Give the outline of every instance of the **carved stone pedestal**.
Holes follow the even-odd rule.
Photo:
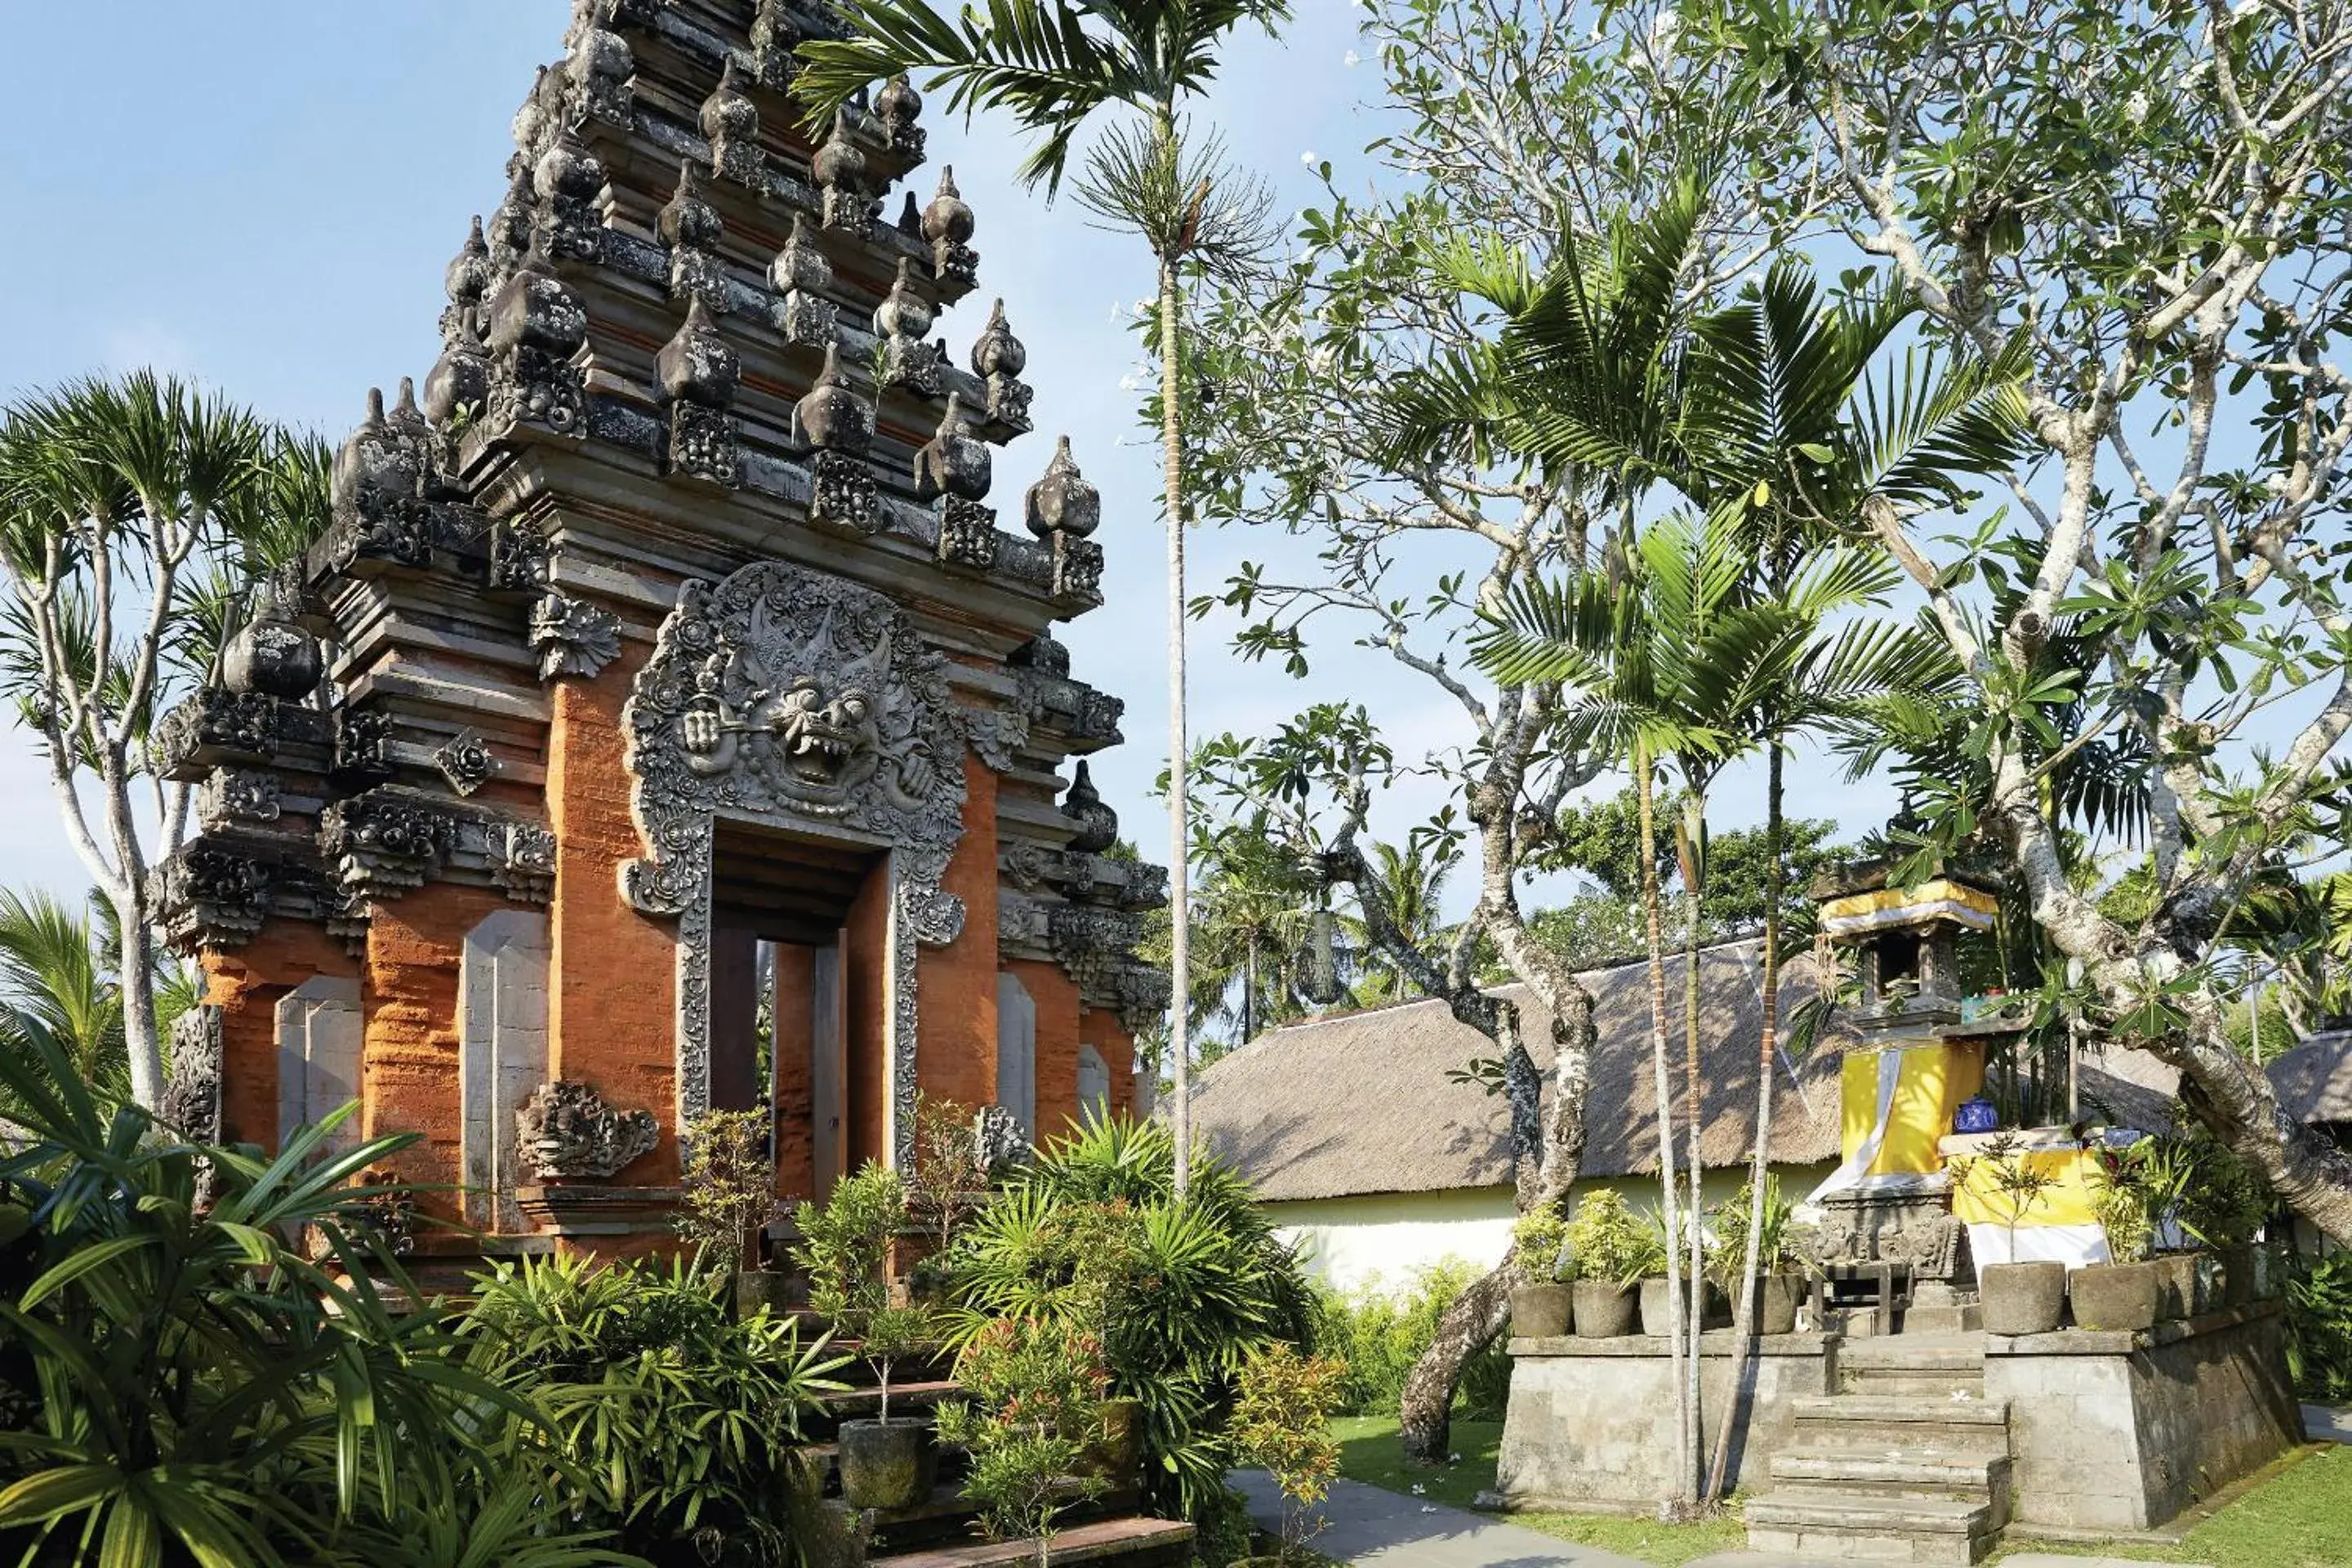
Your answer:
[[[515,1194],[519,1209],[541,1233],[557,1237],[558,1245],[612,1258],[676,1245],[674,1219],[683,1199],[677,1187],[632,1187],[583,1183],[518,1187]]]

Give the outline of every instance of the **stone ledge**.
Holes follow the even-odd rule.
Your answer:
[[[1671,1342],[1665,1337],[1635,1334],[1605,1338],[1559,1336],[1511,1338],[1507,1346],[1513,1357],[1545,1358],[1587,1358],[1664,1357]],[[1755,1342],[1758,1355],[1815,1357],[1826,1354],[1843,1337],[1833,1333],[1819,1331],[1759,1337]],[[1734,1330],[1704,1331],[1700,1340],[1701,1357],[1733,1355],[1738,1345]]]
[[[678,1187],[610,1186],[582,1183],[519,1186],[514,1194],[520,1212],[548,1235],[565,1237],[614,1236],[667,1230],[683,1197]]]
[[[2282,1304],[2273,1300],[2202,1314],[2185,1320],[2168,1320],[2145,1331],[2095,1331],[2070,1328],[2042,1334],[2020,1336],[1985,1335],[1986,1356],[2109,1356],[2128,1354],[2220,1331],[2278,1314]]]

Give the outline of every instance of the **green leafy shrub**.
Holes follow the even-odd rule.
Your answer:
[[[365,1563],[377,1568],[570,1568],[629,1562],[554,1503],[570,1481],[543,1447],[527,1400],[463,1363],[463,1344],[441,1312],[394,1309],[421,1299],[374,1216],[414,1194],[362,1179],[414,1139],[386,1136],[328,1149],[353,1106],[289,1135],[279,1154],[173,1140],[137,1106],[110,1104],[88,1089],[68,1050],[36,1020],[7,1015],[0,1080],[16,1127],[0,1166],[0,1535],[43,1568],[86,1563],[250,1568]],[[463,1523],[464,1531],[417,1528],[419,1519]]]
[[[1243,1369],[1233,1420],[1233,1450],[1238,1462],[1265,1469],[1278,1486],[1283,1499],[1280,1560],[1286,1563],[1302,1556],[1307,1540],[1318,1529],[1311,1511],[1325,1499],[1339,1469],[1339,1455],[1330,1425],[1349,1372],[1344,1363],[1277,1343],[1255,1352]]]
[[[1715,1239],[1706,1253],[1712,1279],[1736,1296],[1745,1265],[1748,1237],[1754,1201],[1752,1183],[1743,1183],[1726,1202],[1710,1211],[1710,1229]],[[1766,1174],[1763,1209],[1759,1237],[1757,1274],[1766,1275],[1787,1270],[1795,1260],[1790,1232],[1793,1205],[1782,1195],[1777,1174]]]
[[[957,1380],[971,1398],[947,1404],[938,1412],[940,1439],[967,1448],[972,1462],[962,1493],[982,1507],[983,1526],[996,1541],[1034,1540],[1038,1568],[1048,1568],[1055,1524],[1062,1511],[1101,1494],[1108,1483],[1079,1472],[1088,1447],[1101,1433],[1101,1405],[1110,1385],[1101,1342],[1094,1333],[1066,1321],[1000,1319],[984,1326],[963,1344],[957,1360]]]
[[[722,1297],[723,1280],[682,1262],[615,1264],[560,1258],[503,1265],[478,1279],[478,1304],[464,1324],[475,1372],[528,1394],[580,1487],[577,1512],[618,1533],[625,1546],[657,1561],[778,1568],[794,1560],[783,1472],[803,1420],[823,1393],[841,1387],[826,1376],[842,1363],[823,1339],[803,1345],[796,1322],[760,1313],[738,1322]]]
[[[1349,1370],[1342,1387],[1340,1415],[1393,1414],[1399,1407],[1406,1377],[1433,1341],[1438,1323],[1456,1296],[1478,1277],[1479,1271],[1458,1259],[1448,1258],[1416,1272],[1410,1289],[1400,1297],[1370,1289],[1346,1295],[1326,1289],[1318,1296],[1316,1348],[1345,1363]],[[1501,1420],[1507,1400],[1510,1362],[1499,1340],[1468,1360],[1457,1387],[1456,1414],[1469,1420]]]
[[[758,1232],[776,1215],[779,1205],[773,1191],[774,1179],[766,1147],[769,1134],[767,1114],[757,1110],[709,1110],[689,1122],[682,1182],[683,1207],[674,1225],[684,1242],[698,1249],[710,1265],[726,1274],[758,1263]]]
[[[1634,1214],[1621,1193],[1609,1187],[1589,1193],[1579,1202],[1566,1226],[1567,1242],[1579,1277],[1631,1283],[1664,1270],[1664,1238],[1656,1227]]]
[[[1235,1171],[1212,1157],[1196,1157],[1185,1201],[1172,1197],[1173,1144],[1164,1127],[1099,1121],[1053,1144],[993,1195],[956,1246],[953,1287],[961,1318],[954,1340],[960,1349],[993,1320],[1040,1321],[1090,1331],[1101,1341],[1114,1394],[1143,1405],[1147,1481],[1155,1509],[1193,1521],[1220,1494],[1227,1462],[1225,1434],[1239,1372],[1250,1354],[1270,1343],[1307,1342],[1313,1327],[1313,1300],[1297,1265]]]
[[[1567,1252],[1567,1222],[1556,1208],[1546,1206],[1521,1215],[1513,1226],[1512,1237],[1520,1267],[1532,1281],[1565,1281],[1573,1278],[1575,1266]]]
[[[2174,1141],[2184,1168],[2179,1178],[2179,1221],[2182,1229],[2200,1244],[2217,1248],[2241,1246],[2253,1239],[2267,1221],[2272,1206],[2271,1195],[2256,1173],[2183,1110],[2177,1111],[2175,1125],[2188,1130]]]
[[[2285,1291],[2288,1368],[2300,1395],[2305,1399],[2332,1405],[2352,1400],[2352,1253],[2337,1252],[2314,1259],[2297,1258],[2288,1275]]]
[[[940,1327],[930,1311],[916,1304],[893,1304],[889,1266],[891,1242],[908,1219],[905,1188],[897,1173],[870,1162],[860,1171],[836,1183],[825,1205],[801,1204],[796,1215],[804,1240],[798,1253],[811,1278],[811,1304],[843,1332],[858,1340],[861,1354],[875,1367],[880,1388],[879,1420],[887,1425],[892,1372],[896,1363],[939,1340]]]

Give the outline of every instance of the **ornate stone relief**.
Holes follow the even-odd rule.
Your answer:
[[[391,714],[380,710],[346,708],[337,710],[330,776],[338,788],[355,793],[389,781],[398,771],[389,757]]]
[[[216,1144],[224,1142],[223,1108],[224,1045],[222,1008],[202,1002],[183,1013],[172,1025],[167,1082],[158,1111],[161,1120],[190,1142]],[[210,1204],[217,1180],[208,1159],[196,1161],[194,1202],[200,1206]]]
[[[151,874],[150,899],[168,942],[178,951],[241,946],[257,933],[268,912],[277,868],[252,856],[198,841],[189,845],[157,865]]]
[[[1028,714],[1021,710],[975,709],[963,710],[963,724],[971,748],[992,770],[1000,773],[1009,772],[1014,766],[1016,750],[1027,742],[1029,731]]]
[[[658,1142],[658,1123],[651,1112],[642,1110],[621,1111],[611,1106],[587,1084],[562,1080],[542,1084],[515,1114],[520,1159],[542,1181],[609,1180],[633,1161],[651,1152]]]
[[[526,903],[546,903],[551,895],[556,862],[556,841],[551,829],[535,823],[511,823],[492,829],[492,879],[510,897]]]
[[[559,593],[547,593],[532,606],[528,643],[540,655],[540,671],[542,680],[569,676],[593,678],[619,655],[620,625],[616,616],[592,602],[572,598]]]
[[[196,803],[198,820],[206,831],[236,825],[264,825],[277,821],[281,816],[280,783],[277,775],[263,770],[220,768],[209,773],[199,788]]]
[[[982,1107],[974,1120],[975,1150],[983,1167],[992,1173],[1027,1163],[1034,1152],[1028,1135],[1018,1116],[1004,1105],[992,1104]]]
[[[436,764],[454,790],[461,796],[469,796],[500,771],[500,763],[478,731],[469,728],[452,737],[434,752]]]
[[[279,745],[278,700],[262,692],[236,693],[215,687],[202,687],[170,710],[157,727],[152,745],[163,771],[169,773],[211,760],[264,763],[274,757]]]
[[[446,852],[454,828],[449,818],[428,801],[380,788],[327,806],[320,817],[320,844],[333,877],[350,895],[365,900],[398,895],[424,885],[437,857]]]
[[[870,536],[881,526],[876,482],[872,470],[862,458],[843,451],[820,450],[811,458],[812,490],[810,518],[813,522],[827,523]]]
[[[488,533],[489,552],[487,582],[491,588],[513,591],[533,591],[546,584],[551,552],[544,531],[536,521],[521,519],[499,519],[491,523]]]
[[[719,816],[780,826],[887,849],[895,892],[889,961],[894,1003],[886,1027],[895,1089],[894,1128],[899,1147],[911,1137],[914,1081],[916,945],[952,942],[962,928],[963,905],[939,886],[962,828],[964,732],[946,684],[946,658],[925,646],[896,605],[881,594],[778,561],[749,565],[719,585],[686,584],[622,714],[635,813],[648,854],[622,867],[622,892],[640,911],[679,919],[678,1098],[682,1119],[708,1108],[709,913],[713,822]]]

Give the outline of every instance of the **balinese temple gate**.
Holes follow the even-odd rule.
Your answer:
[[[835,23],[776,0],[581,0],[566,44],[518,113],[507,198],[449,264],[440,360],[387,409],[377,395],[335,462],[332,530],[270,588],[210,685],[167,718],[156,742],[166,773],[197,786],[198,831],[153,877],[168,935],[202,964],[208,990],[173,1039],[174,1113],[197,1130],[265,1145],[356,1097],[345,1136],[418,1131],[401,1174],[465,1191],[443,1205],[488,1233],[616,1249],[667,1235],[684,1127],[705,1109],[770,1107],[779,1195],[815,1195],[861,1161],[904,1157],[919,1092],[954,1099],[1033,1137],[1132,1100],[1134,1034],[1167,1005],[1167,975],[1133,958],[1142,911],[1165,902],[1163,871],[1109,855],[1118,833],[1080,759],[1119,740],[1120,702],[1074,679],[1052,625],[1100,604],[1099,500],[1062,444],[1002,529],[993,450],[1031,431],[1025,351],[998,308],[973,321],[963,366],[933,326],[977,287],[976,217],[944,169],[927,202],[898,187],[925,159],[920,98],[900,81],[807,137],[791,95],[795,45]]]

